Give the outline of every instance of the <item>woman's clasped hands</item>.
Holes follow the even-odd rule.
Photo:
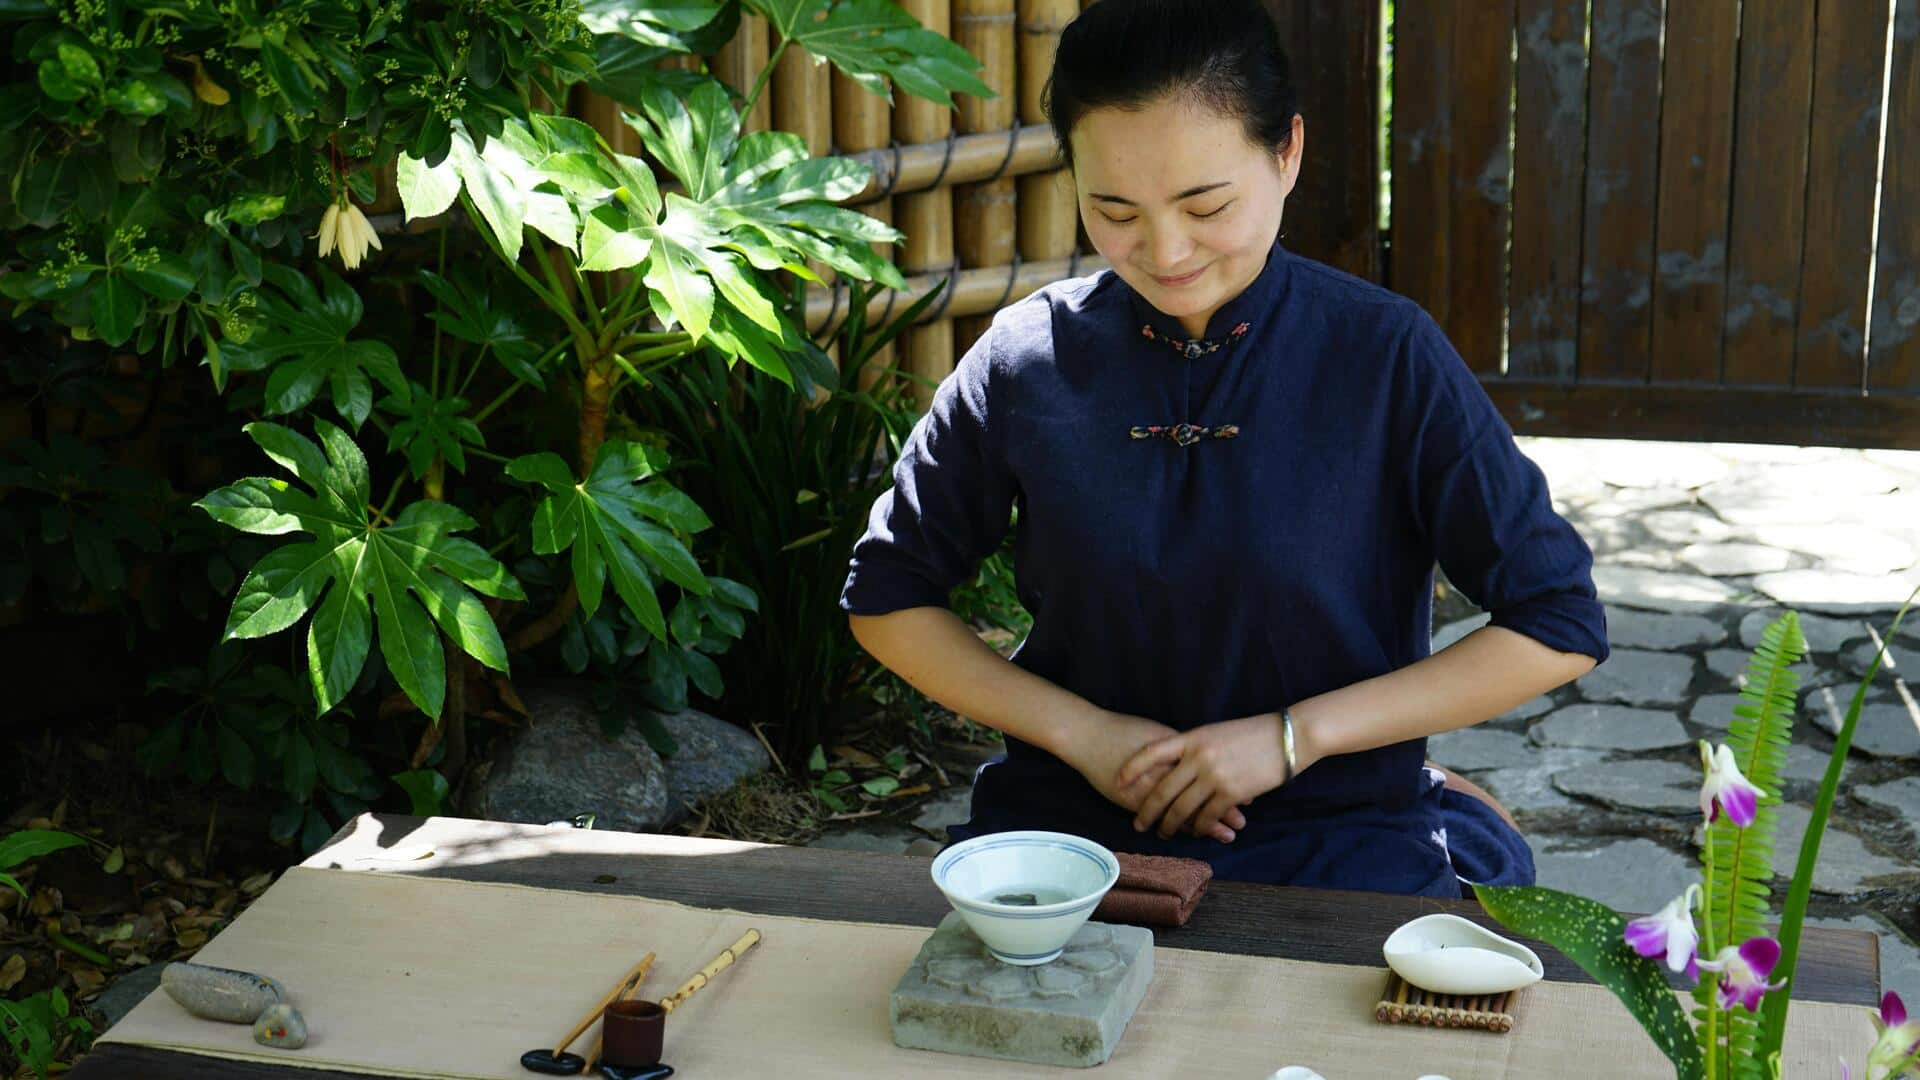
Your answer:
[[[1279,713],[1265,713],[1201,726],[1154,741],[1138,749],[1121,767],[1113,783],[1127,801],[1120,803],[1135,810],[1134,826],[1137,831],[1156,831],[1164,839],[1183,831],[1231,843],[1246,823],[1240,808],[1282,784],[1288,776]]]

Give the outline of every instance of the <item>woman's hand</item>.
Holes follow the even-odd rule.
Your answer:
[[[1235,830],[1246,827],[1239,807],[1280,785],[1287,777],[1279,714],[1267,713],[1203,726],[1142,746],[1128,758],[1111,781],[1121,795],[1115,802],[1136,808],[1135,828],[1141,832],[1158,826],[1159,835],[1166,839],[1183,829],[1230,841]]]
[[[1177,740],[1181,734],[1166,725],[1140,717],[1101,709],[1068,732],[1055,749],[1056,755],[1079,772],[1102,796],[1128,810],[1139,811],[1141,796],[1152,788],[1152,782],[1168,771],[1172,765],[1145,767],[1136,771],[1141,781],[1131,790],[1116,781],[1124,766],[1139,758],[1147,749]],[[1217,815],[1213,830],[1205,834],[1223,842],[1231,842],[1237,829],[1245,828],[1245,821],[1237,809],[1229,808],[1229,813]]]

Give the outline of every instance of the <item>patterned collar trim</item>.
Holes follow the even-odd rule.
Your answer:
[[[1193,360],[1217,351],[1244,338],[1251,328],[1250,323],[1243,321],[1232,328],[1225,337],[1214,339],[1176,339],[1156,331],[1150,324],[1141,326],[1141,334],[1148,340],[1165,345],[1189,360]]]

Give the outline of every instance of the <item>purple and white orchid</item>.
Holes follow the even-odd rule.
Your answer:
[[[1873,1021],[1879,1036],[1869,1053],[1867,1072],[1869,1080],[1897,1076],[1903,1068],[1911,1064],[1916,1054],[1920,1054],[1920,1019],[1909,1019],[1902,1001],[1897,993],[1889,991],[1882,998],[1878,1012]]]
[[[1736,1003],[1752,1012],[1757,1012],[1762,994],[1785,986],[1785,980],[1770,983],[1766,980],[1778,962],[1781,952],[1778,940],[1760,935],[1750,939],[1738,946],[1725,946],[1713,960],[1696,960],[1697,968],[1720,973],[1717,989],[1719,1007],[1730,1010]]]
[[[1714,822],[1723,810],[1736,826],[1743,828],[1750,826],[1756,818],[1759,800],[1768,793],[1746,779],[1739,769],[1732,748],[1725,743],[1713,748],[1703,739],[1699,744],[1705,775],[1700,794],[1700,806],[1709,823]]]
[[[1664,956],[1667,967],[1674,972],[1684,972],[1697,979],[1696,956],[1699,938],[1692,916],[1692,909],[1700,904],[1701,888],[1695,883],[1656,913],[1629,921],[1624,930],[1625,941],[1642,957]]]

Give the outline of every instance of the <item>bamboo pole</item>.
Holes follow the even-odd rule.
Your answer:
[[[954,264],[952,191],[937,186],[945,177],[936,177],[933,190],[895,198],[896,226],[907,235],[899,262],[905,272],[945,271]],[[951,373],[954,361],[952,325],[944,319],[911,330],[902,338],[907,369],[933,385]],[[948,106],[904,95],[895,106],[894,135],[906,143],[929,143],[947,140],[952,133],[952,111]],[[902,0],[901,7],[931,32],[949,36],[952,22],[946,0]],[[916,394],[923,408],[931,402],[932,385],[916,386]]]
[[[800,135],[805,142],[810,157],[824,157],[832,152],[833,120],[830,67],[798,45],[790,45],[783,53],[774,73],[770,90],[772,97],[772,120],[776,129]]]
[[[1010,131],[954,136],[950,146],[944,129],[924,142],[890,149],[846,155],[867,164],[875,173],[866,188],[846,201],[853,206],[890,194],[897,195],[926,191],[938,183],[979,181],[996,175],[1016,176],[1059,168],[1054,138],[1046,124],[1022,125]],[[904,102],[896,113],[895,130],[906,140],[905,125],[898,117],[908,103]]]
[[[669,1013],[703,987],[762,939],[759,929],[750,928],[744,934],[673,993],[659,1002],[663,1011]]]
[[[1006,132],[1015,127],[1017,99],[1015,0],[953,0],[952,23],[954,41],[982,62],[981,78],[994,92],[994,97],[958,96],[956,129],[965,134]],[[955,248],[960,267],[971,269],[1011,264],[1016,253],[1015,179],[1003,174],[1014,144],[1010,135],[998,174],[978,183],[955,185]],[[992,318],[991,312],[957,319],[954,349],[960,355],[985,331]]]
[[[892,143],[892,110],[885,98],[870,92],[836,69],[833,74],[834,143],[842,154],[886,150]],[[898,351],[890,344],[875,353],[860,374],[861,389],[871,389],[898,360]],[[861,206],[863,212],[881,222],[892,224],[894,207],[891,198],[884,198]],[[875,243],[872,249],[882,258],[892,262],[896,255],[895,244]]]
[[[712,73],[743,98],[749,93],[770,58],[769,27],[764,16],[743,11],[739,28],[734,38],[721,48],[711,60]],[[763,92],[752,109],[743,119],[743,132],[768,130],[771,122],[771,101]]]
[[[1018,181],[1018,248],[1022,259],[1058,259],[1070,256],[1076,243],[1077,201],[1070,174],[1063,170],[1024,176]],[[1043,95],[1062,31],[1079,13],[1078,0],[1019,0],[1018,108],[1022,124],[1044,124],[1047,120]]]
[[[1069,277],[1087,275],[1109,267],[1103,259],[1091,256],[1086,258],[1022,263],[1016,271],[1013,265],[952,272],[953,283],[943,318],[990,313],[1021,299],[1049,283]],[[868,306],[868,322],[878,322],[905,309],[949,278],[945,269],[908,278],[908,290],[883,293]],[[809,296],[806,309],[807,331],[816,334],[836,330],[847,315],[847,290],[817,291]]]

